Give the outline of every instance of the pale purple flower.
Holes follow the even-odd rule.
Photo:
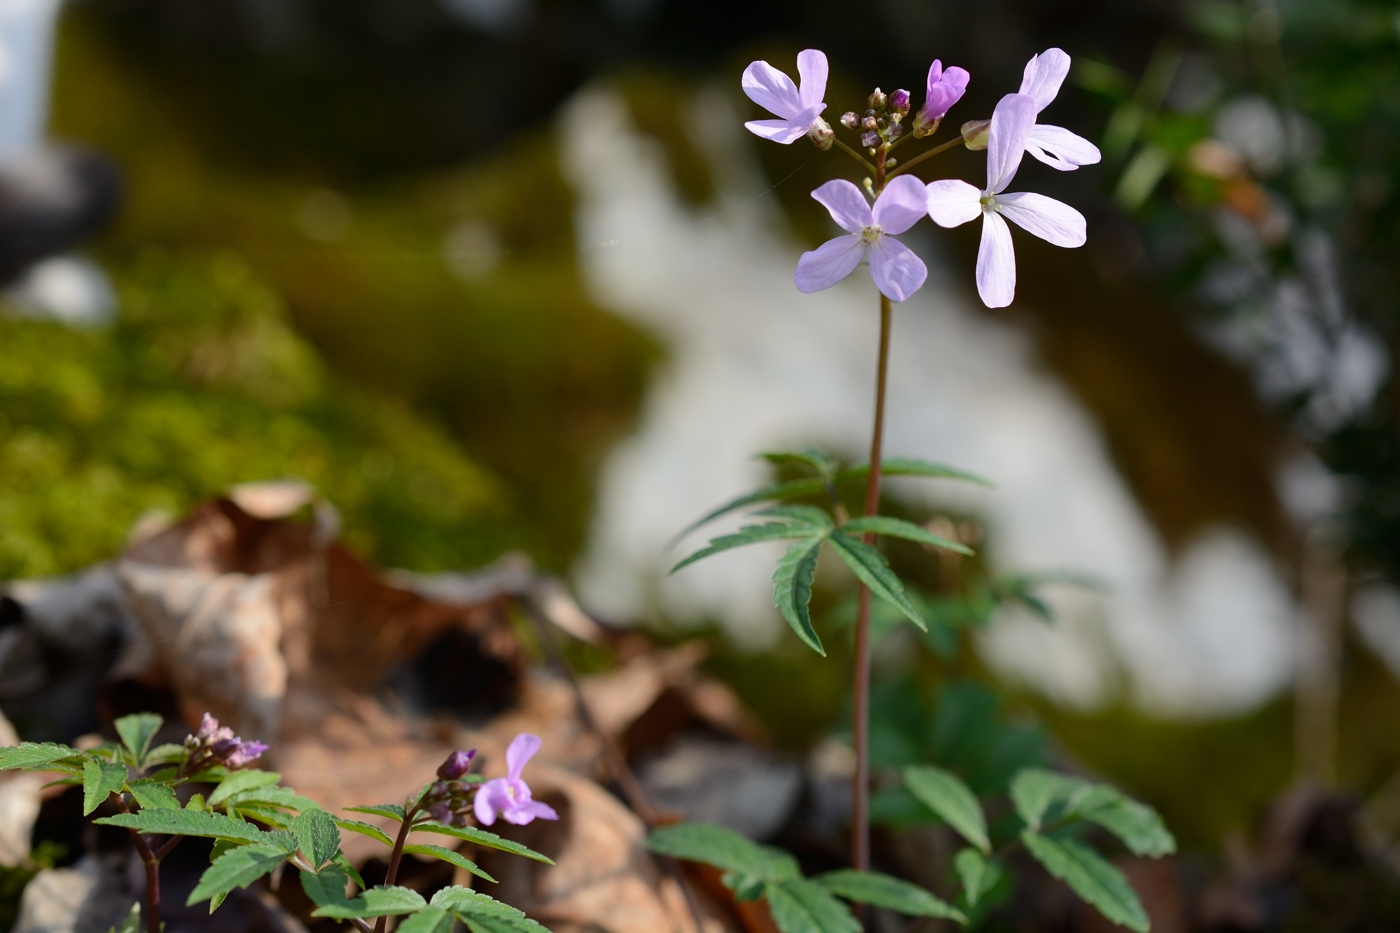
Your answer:
[[[915,136],[920,137],[933,130],[947,113],[964,95],[970,76],[966,70],[953,65],[944,71],[940,60],[934,60],[928,72],[925,103],[915,115],[914,126]]]
[[[998,103],[991,121],[988,146],[988,187],[981,191],[966,182],[951,179],[932,182],[926,187],[929,216],[942,227],[955,227],[982,216],[983,226],[976,271],[979,295],[988,307],[1005,307],[1013,301],[1016,281],[1015,257],[1010,232],[1003,217],[1052,244],[1064,247],[1081,247],[1086,239],[1086,221],[1078,211],[1055,199],[1032,193],[1003,193],[1016,174],[1029,136],[1035,125],[1035,101],[1026,94],[1008,94]]]
[[[541,746],[541,739],[535,735],[523,732],[513,740],[507,750],[508,777],[487,781],[477,792],[474,802],[475,815],[481,824],[491,826],[498,816],[515,825],[525,825],[537,818],[557,820],[559,815],[548,805],[533,800],[530,789],[521,778],[523,767]]]
[[[809,293],[828,288],[847,276],[868,256],[871,274],[880,292],[893,301],[903,301],[924,283],[927,273],[925,265],[915,254],[891,235],[905,232],[928,211],[928,198],[923,184],[908,174],[890,180],[872,207],[859,187],[847,180],[831,180],[812,192],[812,197],[825,206],[835,221],[850,234],[830,240],[815,250],[804,253],[798,263],[794,280],[800,292]]]
[[[1039,160],[1060,171],[1069,171],[1085,165],[1098,163],[1101,159],[1100,151],[1088,140],[1062,127],[1036,124],[1032,129],[1026,143],[1026,151]],[[1043,111],[1055,98],[1070,68],[1071,57],[1058,48],[1051,48],[1031,59],[1026,66],[1019,93],[1033,98],[1036,113]]]
[[[245,766],[258,758],[270,748],[262,742],[243,740],[236,736],[231,728],[222,725],[206,711],[195,734],[185,741],[186,747],[193,750],[186,767],[193,767],[198,765],[221,764],[230,769],[234,769]]]
[[[230,769],[236,769],[247,765],[257,759],[270,748],[267,744],[255,741],[239,741],[234,749],[225,756],[222,756],[225,766]]]
[[[801,85],[800,90],[787,75],[762,60],[751,63],[744,71],[741,83],[744,93],[753,101],[780,119],[745,122],[745,127],[758,136],[787,145],[816,129],[827,127],[820,117],[826,106],[824,99],[828,75],[828,60],[822,51],[807,49],[798,54],[797,61]]]

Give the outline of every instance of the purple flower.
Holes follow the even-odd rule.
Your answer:
[[[207,711],[202,717],[196,733],[186,740],[185,746],[193,751],[186,765],[187,769],[219,763],[230,769],[242,767],[257,759],[270,747],[260,742],[243,740],[236,736],[231,728],[223,726]]]
[[[934,60],[928,72],[925,103],[915,116],[914,125],[914,136],[921,137],[933,132],[946,114],[963,96],[970,78],[969,73],[961,67],[951,66],[945,72],[939,60]]]
[[[477,792],[474,802],[475,815],[481,824],[491,826],[499,815],[508,822],[518,825],[525,825],[537,818],[557,820],[558,814],[548,805],[533,800],[530,789],[521,778],[523,767],[541,746],[541,739],[535,735],[523,732],[513,740],[507,750],[508,777],[487,781]]]
[[[905,113],[909,110],[910,104],[910,95],[908,91],[904,89],[897,89],[888,97],[888,105],[890,109],[901,113]]]
[[[927,185],[927,201],[929,216],[942,227],[955,227],[982,216],[983,226],[976,271],[979,295],[988,307],[1005,307],[1013,301],[1016,281],[1015,257],[1011,237],[1003,216],[1035,235],[1055,245],[1065,247],[1080,247],[1086,240],[1085,219],[1078,211],[1052,198],[1032,193],[1003,193],[1015,175],[1035,123],[1035,100],[1026,94],[1008,94],[997,104],[991,122],[988,146],[988,186],[982,191],[960,180],[939,180]]]
[[[1085,165],[1098,163],[1101,159],[1100,151],[1089,141],[1062,127],[1050,125],[1034,125],[1026,142],[1026,149],[1032,156],[1058,170],[1069,171]],[[1071,58],[1059,48],[1051,48],[1031,59],[1025,68],[1019,93],[1033,98],[1036,114],[1044,110],[1055,98],[1070,68]]]
[[[801,84],[800,91],[788,76],[765,61],[755,61],[744,70],[741,84],[746,95],[754,102],[781,119],[748,121],[744,126],[756,135],[787,145],[816,129],[829,128],[820,117],[826,106],[823,100],[828,76],[828,60],[822,51],[809,49],[799,53],[797,60]]]
[[[927,274],[926,266],[915,254],[891,236],[906,231],[928,211],[928,199],[923,184],[911,176],[901,175],[891,180],[877,199],[872,210],[861,190],[846,179],[829,181],[812,192],[812,197],[825,206],[835,221],[850,234],[830,240],[815,250],[804,253],[798,263],[794,280],[800,292],[809,293],[830,287],[851,273],[862,260],[869,256],[871,274],[880,292],[893,301],[903,301],[923,284]]]
[[[469,769],[476,750],[455,750],[437,770],[438,776],[445,781],[461,778]]]
[[[251,763],[268,750],[269,746],[263,743],[255,741],[240,741],[233,750],[223,757],[224,765],[230,769],[236,769]]]

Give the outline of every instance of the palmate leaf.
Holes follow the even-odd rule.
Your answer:
[[[236,888],[245,888],[253,882],[271,872],[288,857],[288,853],[275,845],[255,844],[235,848],[218,857],[203,874],[198,884],[187,898],[186,905],[190,906],[228,893]],[[211,914],[218,903],[212,903],[210,910]]]
[[[314,867],[320,867],[333,859],[340,850],[341,839],[339,829],[333,816],[322,809],[305,810],[291,822],[290,829],[296,839],[299,850]]]
[[[127,749],[131,752],[134,763],[138,768],[143,766],[152,741],[163,722],[162,716],[152,713],[140,713],[119,718],[114,723],[115,728]]]
[[[404,846],[403,851],[412,854],[426,856],[439,859],[461,868],[485,880],[495,883],[496,879],[487,873],[476,864],[454,850],[439,846],[426,844],[413,844]]]
[[[934,766],[907,767],[903,774],[903,784],[905,788],[946,822],[965,839],[985,853],[991,849],[985,816],[976,796],[960,778],[948,771]]]
[[[136,813],[120,814],[95,820],[99,824],[137,830],[149,834],[178,835],[228,839],[249,842],[268,842],[279,837],[262,831],[250,824],[214,812],[186,809],[179,810],[159,809],[142,810]]]
[[[974,553],[970,548],[936,534],[917,524],[889,516],[866,516],[849,520],[842,528],[844,532],[858,534],[869,533],[897,537],[972,557]]]
[[[812,880],[836,896],[851,901],[886,908],[910,916],[923,916],[954,920],[964,924],[967,918],[963,913],[922,888],[903,880],[878,872],[850,870],[831,871]]]
[[[790,546],[779,561],[773,577],[774,587],[773,600],[783,617],[801,640],[820,655],[825,656],[826,652],[811,622],[810,605],[814,576],[824,536],[803,539]]]
[[[1137,896],[1122,873],[1091,848],[1075,839],[1059,839],[1026,830],[1020,836],[1028,850],[1052,876],[1064,881],[1077,895],[1094,907],[1106,918],[1140,933],[1148,933],[1150,922]]]
[[[84,794],[83,815],[89,815],[108,798],[110,794],[121,792],[129,776],[125,763],[100,762],[90,758],[83,762],[83,788]]]
[[[340,828],[373,838],[387,846],[392,847],[394,842],[381,828],[372,824],[359,821],[344,819],[337,819],[336,823]]]
[[[646,838],[646,845],[653,852],[674,858],[711,865],[740,875],[767,881],[778,881],[800,877],[795,861],[785,853],[758,845],[734,830],[713,824],[682,823],[657,829]]]
[[[822,886],[801,877],[767,884],[764,891],[773,921],[782,933],[860,933],[862,928],[846,906],[836,899]]]
[[[15,746],[0,747],[0,770],[20,769],[31,770],[39,770],[67,759],[84,759],[88,757],[80,750],[56,743],[26,743]],[[73,770],[81,769],[81,764],[77,761],[67,762]]]
[[[311,913],[313,917],[325,917],[337,919],[372,918],[412,913],[424,909],[428,904],[419,893],[406,887],[381,885],[368,889],[356,897],[348,899],[341,903],[333,903],[321,906]]]
[[[447,826],[431,820],[414,825],[414,832],[430,832],[449,836],[471,842],[479,846],[507,852],[518,855],[551,865],[555,864],[550,858],[516,842],[501,837],[493,833],[474,827],[459,827]]]
[[[684,567],[717,553],[759,542],[809,537],[820,527],[803,522],[768,522],[763,524],[746,526],[735,533],[716,537],[705,547],[676,564],[669,573],[675,573]]]
[[[916,608],[904,593],[902,583],[890,568],[884,556],[874,548],[856,538],[839,531],[830,534],[827,539],[837,554],[874,595],[896,607],[901,613],[923,631],[927,631],[927,626]]]
[[[217,806],[236,794],[249,790],[277,785],[281,778],[281,773],[263,771],[256,769],[243,769],[229,773],[209,796],[208,800],[209,806]]]

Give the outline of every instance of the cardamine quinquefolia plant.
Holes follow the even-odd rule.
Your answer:
[[[1071,58],[1055,48],[1030,59],[1018,90],[1001,97],[989,119],[967,121],[949,141],[916,150],[936,133],[969,84],[968,71],[933,61],[917,111],[908,90],[872,91],[863,112],[845,111],[835,128],[825,120],[828,59],[815,49],[797,55],[798,83],[765,61],[752,62],[742,75],[744,94],[775,117],[744,124],[755,135],[786,146],[806,137],[822,151],[838,151],[854,160],[863,174],[860,185],[838,177],[811,192],[845,233],[800,256],[793,281],[803,294],[827,289],[866,263],[878,295],[879,327],[873,426],[868,463],[845,468],[815,449],[762,455],[775,464],[804,468],[815,475],[780,481],[726,503],[681,532],[685,535],[718,516],[753,506],[760,522],[716,538],[672,568],[672,572],[710,555],[760,541],[790,541],[774,573],[774,603],[802,642],[825,655],[808,611],[819,553],[826,545],[851,569],[859,583],[855,637],[852,734],[856,763],[853,781],[850,869],[805,880],[790,856],[754,845],[721,827],[685,824],[653,832],[649,843],[656,852],[719,866],[739,899],[764,898],[780,930],[857,931],[860,924],[838,898],[910,914],[971,922],[1004,876],[1001,859],[1019,845],[1108,917],[1136,929],[1146,929],[1146,915],[1120,872],[1072,835],[1097,822],[1138,854],[1158,856],[1175,847],[1156,813],[1109,787],[1032,769],[1018,773],[1010,791],[1022,829],[1004,845],[994,846],[979,800],[956,775],[931,765],[906,770],[904,788],[970,844],[954,861],[963,887],[957,906],[913,885],[869,870],[869,739],[872,597],[885,601],[922,630],[927,624],[875,543],[881,535],[966,554],[971,550],[921,525],[878,513],[882,476],[901,475],[983,481],[958,469],[908,458],[885,458],[883,447],[893,303],[904,302],[926,282],[925,263],[897,238],[926,216],[944,228],[983,220],[975,277],[979,296],[988,307],[1005,307],[1015,298],[1016,266],[1009,221],[1056,246],[1079,247],[1087,240],[1085,218],[1074,208],[1041,194],[1008,190],[1026,154],[1062,172],[1100,161],[1096,146],[1065,128],[1038,122],[1068,74]],[[959,146],[988,153],[985,187],[954,179],[920,180],[912,170]],[[865,482],[863,514],[852,518],[839,495],[841,487]],[[794,501],[826,497],[826,508]]]

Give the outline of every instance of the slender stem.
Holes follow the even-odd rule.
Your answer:
[[[163,860],[185,837],[180,835],[174,835],[154,852],[154,856],[157,861]]]
[[[129,835],[143,863],[145,870],[147,892],[145,916],[148,933],[161,933],[160,906],[159,856],[154,853],[145,839],[138,830],[128,829]],[[120,794],[112,794],[111,798],[122,813],[131,813],[125,801]]]
[[[891,178],[904,172],[923,161],[931,157],[942,153],[963,144],[963,139],[960,135],[945,143],[924,152],[901,165],[888,174]]]
[[[835,144],[843,151],[848,154],[862,165],[869,174],[874,175],[877,173],[876,166],[869,162],[864,156],[837,137],[834,140]]]
[[[412,809],[406,809],[403,819],[392,850],[391,858],[384,882],[385,886],[391,886],[395,883],[407,838],[412,828],[415,817],[419,808],[415,805]],[[385,933],[388,917],[384,916],[377,919],[374,928],[374,933]]]

